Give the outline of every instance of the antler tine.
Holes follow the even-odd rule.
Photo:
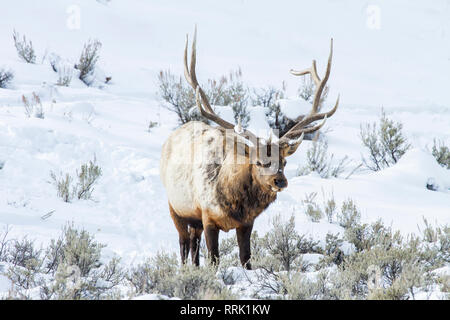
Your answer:
[[[201,114],[206,118],[214,122],[227,129],[233,129],[234,125],[219,117],[215,113],[211,113],[205,110],[203,106],[204,104],[203,98],[201,96],[201,88],[197,85],[196,92],[196,101],[197,105],[200,110]]]
[[[301,71],[290,70],[290,73],[296,76],[302,76],[308,74],[310,74],[316,86],[316,89],[311,114],[317,112],[320,103],[320,99],[323,91],[328,80],[330,73],[332,60],[333,48],[333,39],[331,39],[330,50],[327,66],[326,72],[324,78],[321,80],[317,73],[316,62],[314,59],[312,62],[312,67],[308,68]]]
[[[310,114],[294,125],[282,138],[289,139],[297,136],[303,133],[308,133],[316,131],[320,129],[325,123],[327,118],[331,117],[336,111],[339,105],[339,95],[333,109],[327,112],[323,113],[317,113],[318,108],[320,103],[321,96],[325,87],[327,81],[328,81],[331,69],[333,50],[333,39],[331,39],[330,52],[327,65],[327,68],[323,79],[321,80],[317,73],[316,62],[314,59],[310,68],[299,71],[291,70],[291,74],[298,76],[309,74],[311,75],[316,85],[316,88],[312,108]],[[321,124],[311,127],[306,128],[304,127],[315,121],[325,119]]]
[[[215,113],[210,104],[206,95],[198,83],[196,76],[195,68],[196,64],[196,46],[197,28],[195,28],[192,46],[191,58],[190,69],[188,66],[188,60],[187,56],[188,46],[188,34],[186,37],[186,43],[184,53],[184,71],[185,77],[187,81],[192,87],[196,93],[196,103],[202,115],[203,116],[208,119],[227,129],[234,129],[235,125],[221,118]],[[248,137],[252,141],[258,141],[258,137],[248,130],[244,129],[240,135],[247,139]]]
[[[298,76],[302,76],[308,74],[309,74],[313,77],[312,78],[316,85],[317,86],[320,84],[321,80],[317,73],[316,62],[314,59],[312,62],[312,66],[309,68],[299,71],[298,71],[291,69],[290,72],[293,75]]]
[[[187,53],[188,49],[188,34],[186,34],[186,38],[184,54],[184,72],[185,78],[190,85],[195,88],[196,86],[196,84],[192,82],[189,69],[187,65],[188,65]]]
[[[188,68],[187,50],[188,46],[188,35],[186,35],[186,42],[184,54],[184,69],[185,77],[188,82],[196,91],[199,87],[199,92],[204,106],[208,111],[210,113],[214,113],[205,94],[199,85],[197,79],[195,70],[196,62],[196,47],[197,29],[195,25],[195,28],[192,46],[191,55],[191,59],[190,68]],[[230,123],[226,124],[224,123],[225,127],[228,128],[233,128],[233,125]]]
[[[339,105],[340,96],[337,97],[336,103],[333,109],[328,112],[310,115],[306,117],[291,128],[284,136],[290,137],[295,136],[302,132],[303,132],[307,133],[316,131],[320,129],[324,123],[321,124],[313,127],[303,128],[312,122],[331,117],[336,111]]]
[[[317,87],[316,86],[316,90],[314,98],[312,112],[310,113],[316,113],[318,109],[319,106],[322,93],[329,78],[330,73],[331,69],[333,50],[333,40],[331,37],[330,46],[330,51],[328,60],[327,64],[327,68],[324,77]],[[315,67],[315,62],[313,65],[313,69],[314,69],[317,75],[317,71]]]
[[[188,48],[188,35],[186,35],[186,42],[184,54],[184,71],[185,77],[187,81],[192,87],[196,92],[196,101],[202,115],[208,119],[213,121],[223,127],[227,129],[233,129],[234,125],[218,117],[215,113],[211,107],[207,98],[204,92],[199,85],[197,80],[195,71],[196,61],[196,35],[197,31],[195,27],[193,42],[192,45],[191,59],[190,68],[188,66],[187,52]]]

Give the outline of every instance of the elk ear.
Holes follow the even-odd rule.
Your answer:
[[[287,157],[290,156],[295,153],[298,147],[302,142],[303,141],[304,133],[302,133],[300,137],[296,139],[295,139],[285,142],[281,145],[280,146],[280,152],[283,157]]]

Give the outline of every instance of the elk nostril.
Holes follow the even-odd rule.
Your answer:
[[[278,188],[285,188],[287,185],[287,181],[284,179],[276,179],[275,178],[274,183]]]

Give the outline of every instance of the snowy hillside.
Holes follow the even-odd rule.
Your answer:
[[[348,155],[353,169],[360,163],[362,154],[366,155],[359,134],[361,125],[378,121],[382,106],[388,117],[403,124],[403,131],[412,148],[392,167],[376,172],[360,170],[349,177],[323,179],[315,173],[297,177],[297,170],[304,165],[310,141],[304,141],[295,155],[289,158],[286,170],[289,186],[256,221],[255,228],[261,236],[270,229],[270,221],[278,213],[287,218],[294,212],[297,232],[323,242],[327,232],[342,233],[343,228],[324,219],[313,223],[305,213],[303,201],[308,193],[317,192],[317,201],[321,204],[325,196],[333,193],[338,207],[350,197],[361,208],[361,222],[370,223],[381,218],[385,224],[405,234],[419,232],[425,218],[433,225],[450,224],[450,171],[440,166],[429,152],[435,138],[450,144],[450,1],[375,1],[371,4],[355,1],[291,1],[275,5],[273,1],[241,1],[213,3],[209,1],[79,0],[44,0],[35,2],[0,0],[4,12],[0,24],[0,67],[13,72],[15,77],[7,88],[0,88],[0,233],[9,225],[12,238],[27,236],[45,247],[59,232],[68,221],[91,232],[99,242],[108,244],[104,251],[108,257],[119,255],[125,265],[133,265],[162,250],[178,253],[178,235],[169,216],[167,198],[159,177],[160,148],[168,136],[178,125],[176,115],[163,107],[158,92],[157,76],[160,70],[170,69],[175,74],[182,74],[182,59],[186,32],[192,34],[195,23],[198,28],[198,77],[204,79],[219,76],[241,66],[244,80],[250,87],[277,86],[286,81],[289,98],[295,106],[295,96],[300,80],[287,72],[292,68],[309,67],[312,59],[316,59],[320,74],[324,70],[331,36],[335,42],[327,109],[341,93],[341,106],[324,128],[330,151],[338,159]],[[68,204],[58,197],[50,173],[75,175],[80,166],[95,158],[103,173],[94,189],[92,200],[74,200]],[[55,85],[59,75],[52,70],[51,61],[56,56],[68,67],[77,63],[84,43],[90,39],[98,39],[102,44],[96,73],[98,84],[90,87],[74,76],[69,87]],[[19,59],[12,37],[14,29],[31,40],[36,51],[36,64],[25,63]],[[26,116],[21,96],[31,98],[33,91],[40,97],[45,115],[43,119]],[[250,128],[259,133],[268,128],[262,107],[251,107]],[[10,286],[5,277],[0,277],[0,292],[6,292]],[[233,121],[229,108],[219,107],[222,116]],[[426,186],[431,177],[438,187],[437,191],[428,190]],[[149,130],[149,122],[158,122],[157,126]],[[107,84],[101,81],[106,77],[113,77]],[[220,237],[234,236],[231,232]]]

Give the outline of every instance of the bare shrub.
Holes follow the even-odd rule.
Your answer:
[[[379,287],[374,288],[370,289],[367,298],[369,300],[407,300],[414,297],[419,288],[422,287],[427,286],[427,279],[423,271],[420,266],[410,263],[403,265],[403,269],[399,276],[393,280],[391,284],[385,288]]]
[[[72,81],[73,73],[72,69],[67,67],[64,67],[59,70],[58,71],[58,79],[56,84],[59,86],[63,86],[68,87]]]
[[[272,264],[275,269],[289,271],[294,267],[301,254],[313,252],[317,252],[317,242],[310,240],[308,240],[298,234],[295,229],[295,223],[294,216],[291,216],[289,220],[285,222],[281,220],[280,215],[276,215],[272,221],[272,230],[266,234],[263,240],[264,249],[274,260],[278,266]]]
[[[36,268],[39,268],[40,261],[36,260],[28,260],[24,266],[10,266],[5,274],[8,279],[12,282],[15,291],[27,290],[37,286],[38,284],[37,276],[37,272]],[[26,296],[26,294],[22,294],[22,296]]]
[[[337,211],[336,212],[337,208],[336,203],[334,198],[334,194],[332,192],[330,198],[326,199],[323,189],[322,188],[322,192],[324,200],[324,211],[326,216],[329,223],[333,223],[333,221]]]
[[[166,295],[173,295],[173,287],[171,281],[177,272],[178,270],[178,260],[174,254],[170,255],[159,251],[155,256],[146,260],[145,262],[134,267],[128,272],[127,277],[134,294],[154,293],[158,293]]]
[[[48,58],[50,65],[51,66],[53,71],[57,73],[59,70],[59,66],[61,61],[61,57],[55,53],[51,53],[48,57]]]
[[[302,274],[303,270],[299,268],[291,268],[291,272],[285,272],[274,269],[266,268],[256,274],[258,290],[257,298],[263,298],[269,294],[274,294],[278,297],[289,299],[387,299],[392,300],[415,299],[418,293],[428,292],[438,287],[444,295],[448,289],[447,278],[432,273],[437,269],[448,264],[449,260],[450,229],[448,226],[434,227],[425,220],[421,238],[413,234],[403,238],[399,231],[393,231],[391,227],[385,226],[380,220],[370,224],[360,224],[358,210],[353,202],[349,200],[343,204],[342,225],[346,228],[343,240],[337,235],[327,234],[324,251],[318,250],[324,255],[315,267],[317,271],[313,276]],[[355,252],[345,255],[341,248],[344,240],[348,241],[355,246]]]
[[[236,123],[240,122],[243,128],[247,128],[250,120],[250,114],[247,108],[247,105],[249,98],[248,88],[244,84],[242,80],[242,73],[240,67],[238,70],[230,72],[228,76],[228,83],[227,87],[225,91],[225,98],[230,102],[222,105],[230,105],[233,111],[235,122]]]
[[[96,164],[96,160],[94,157],[94,161],[89,161],[89,163],[81,165],[80,171],[77,171],[78,182],[76,188],[77,192],[77,198],[87,200],[92,198],[92,193],[94,190],[93,186],[98,180],[102,176],[102,171],[100,167]]]
[[[199,300],[235,300],[239,299],[239,297],[227,288],[222,286],[220,286],[214,290],[207,288],[206,289],[200,288],[200,291],[197,296]]]
[[[123,277],[122,271],[116,268],[114,271],[114,278],[107,274],[108,267],[111,263],[116,264],[116,260],[111,260],[110,264],[98,268],[86,277],[79,277],[79,272],[77,268],[64,262],[60,264],[55,274],[49,280],[39,282],[40,294],[40,299],[47,300],[82,300],[121,299],[122,295],[117,287],[122,281]],[[108,276],[110,276],[108,281]]]
[[[8,71],[2,68],[1,70],[0,68],[0,88],[7,88],[9,84],[10,84],[14,77],[14,75],[12,71],[8,70]]]
[[[306,194],[305,199],[301,201],[306,207],[306,209],[305,214],[310,218],[312,222],[318,222],[323,218],[323,214],[322,211],[318,205],[315,200],[317,193],[313,192],[309,194]]]
[[[67,173],[63,176],[62,177],[62,173],[58,179],[56,175],[52,170],[50,173],[51,180],[52,179],[54,184],[57,189],[57,196],[63,199],[64,202],[71,202],[71,199],[72,201],[74,195],[74,191],[71,187],[72,180],[73,180],[71,176]]]
[[[278,260],[283,271],[284,270],[289,271],[291,268],[295,259],[299,258],[300,252],[298,245],[300,241],[300,237],[295,229],[295,221],[293,216],[290,217],[289,221],[285,222],[281,221],[280,215],[276,215],[272,221],[272,230],[265,235],[264,242],[265,246],[269,254],[270,254]]]
[[[11,240],[10,244],[6,247],[5,260],[10,266],[5,274],[17,290],[29,289],[37,285],[37,275],[40,271],[43,263],[42,250],[35,248],[34,241],[26,239],[26,237],[20,240]]]
[[[313,81],[312,80],[311,75],[307,75],[309,76],[303,76],[302,79],[302,83],[298,90],[298,96],[304,100],[311,103],[312,105],[316,87]],[[329,90],[329,89],[328,85],[326,85],[320,98],[318,109],[318,113],[321,109],[323,104],[327,98]]]
[[[115,289],[123,280],[125,276],[123,269],[119,265],[120,259],[116,258],[112,258],[108,263],[104,264],[100,262],[101,250],[107,246],[94,240],[94,236],[85,230],[75,228],[72,224],[68,224],[63,228],[62,233],[58,239],[52,239],[50,244],[46,250],[44,271],[51,276],[47,280],[39,282],[41,299],[76,299],[104,299],[119,298],[120,294]]]
[[[278,135],[283,136],[295,123],[294,121],[288,118],[282,113],[280,105],[278,100],[285,98],[286,94],[285,89],[286,91],[285,83],[283,82],[281,90],[271,86],[266,88],[254,89],[253,94],[252,104],[256,106],[261,106],[266,109],[265,113],[267,122],[272,129],[278,130]]]
[[[304,274],[297,272],[289,274],[284,274],[280,279],[282,290],[284,294],[284,298],[291,300],[321,300],[326,299],[328,300],[336,298],[332,294],[328,284],[329,278],[328,272],[326,270],[322,270],[317,275],[316,279],[311,279],[307,278]]]
[[[450,263],[450,228],[448,225],[442,226],[438,226],[434,227],[429,223],[427,219],[423,218],[424,226],[423,230],[419,228],[419,231],[421,231],[422,237],[422,241],[426,243],[429,248],[430,246],[436,250],[437,250],[437,254],[436,259],[442,261],[446,263]],[[435,265],[439,262],[436,261],[431,264]],[[430,251],[434,250],[430,248]]]
[[[177,78],[168,70],[166,71],[160,71],[158,76],[159,96],[168,104],[163,104],[167,109],[173,112],[177,115],[180,125],[187,123],[187,122],[195,120],[207,122],[199,113],[196,108],[195,93],[191,88],[187,86],[181,77]]]
[[[92,83],[92,79],[91,77],[99,58],[99,51],[102,45],[100,41],[96,40],[89,40],[84,46],[78,63],[74,67],[80,71],[79,78],[82,81],[89,87]]]
[[[218,80],[214,79],[208,79],[205,88],[205,94],[209,97],[209,101],[211,105],[228,105],[231,101],[229,96],[226,92],[228,85],[228,78],[225,76],[221,76]]]
[[[33,45],[31,41],[27,41],[25,34],[20,40],[20,35],[15,29],[13,32],[13,38],[16,49],[18,54],[21,59],[28,63],[33,63],[33,65],[36,61],[36,56],[34,50]]]
[[[386,115],[383,109],[380,118],[379,128],[377,128],[377,123],[369,124],[360,127],[360,135],[363,145],[369,150],[369,159],[362,158],[364,164],[369,170],[378,171],[388,167],[396,163],[411,146],[407,141],[402,132],[403,125],[400,122],[396,123],[385,116]]]
[[[361,214],[354,201],[350,198],[343,202],[340,213],[337,214],[337,220],[340,226],[341,226],[345,229],[344,238],[354,246],[357,252],[368,250],[375,246],[379,246],[383,248],[387,248],[393,245],[397,245],[401,244],[402,238],[399,232],[393,232],[391,228],[385,226],[380,219],[371,224],[361,224]]]
[[[349,229],[363,230],[363,237],[359,243],[353,242],[357,247],[357,251],[345,256],[340,248],[344,240],[335,235],[327,234],[324,256],[316,267],[317,272],[312,276],[303,274],[295,270],[288,272],[263,271],[258,278],[264,291],[273,293],[280,297],[288,299],[387,299],[391,300],[410,299],[415,299],[418,292],[428,292],[432,287],[440,286],[442,292],[446,292],[445,278],[433,275],[433,271],[446,264],[444,252],[448,251],[448,227],[433,228],[427,223],[422,239],[412,234],[405,238],[390,228],[378,221],[370,225],[349,224]],[[335,268],[328,268],[333,264]]]
[[[249,119],[249,113],[247,107],[249,96],[248,90],[242,80],[242,71],[239,69],[231,72],[226,76],[219,77],[219,80],[209,79],[204,87],[204,91],[212,105],[229,106],[232,108],[236,124],[240,118],[242,127],[247,127]],[[177,115],[180,125],[192,121],[202,121],[209,124],[209,121],[201,115],[196,105],[195,93],[182,77],[176,77],[169,70],[159,72],[158,78],[159,96],[167,103],[163,106]]]
[[[10,243],[12,240],[7,238],[10,230],[10,228],[9,226],[5,226],[4,231],[3,230],[0,234],[0,261],[7,261],[8,259],[8,252]]]
[[[40,260],[41,250],[34,249],[34,241],[30,240],[29,241],[26,237],[21,240],[14,240],[11,245],[9,249],[8,256],[8,262],[14,266],[18,266],[25,267],[30,260]]]
[[[48,261],[47,266],[47,272],[55,273],[62,262],[64,262],[70,265],[74,265],[79,268],[82,278],[86,276],[94,269],[100,266],[100,260],[101,250],[106,246],[95,241],[93,236],[90,233],[83,229],[79,230],[75,228],[73,224],[67,224],[63,229],[60,238],[56,240],[52,240],[46,252],[46,256]]]
[[[154,121],[149,121],[148,126],[148,127],[147,131],[150,132],[151,132],[151,130],[159,125],[159,123]]]
[[[450,150],[448,146],[443,143],[445,142],[438,140],[434,139],[433,141],[432,154],[440,165],[445,168],[450,169]]]
[[[283,136],[287,132],[296,124],[295,120],[287,118],[282,112],[278,100],[286,97],[286,87],[284,81],[281,89],[271,87],[253,90],[254,97],[252,101],[253,105],[260,105],[267,109],[266,116],[267,121],[270,127],[278,130],[279,136]],[[298,91],[298,96],[308,102],[312,104],[315,90],[315,85],[309,76],[307,77],[303,77],[302,84]],[[322,94],[317,112],[319,112],[323,103],[326,99],[328,94],[328,86],[326,86]],[[313,137],[313,134],[305,134],[305,139],[310,141]],[[302,115],[298,116],[302,118]]]
[[[336,163],[333,162],[334,155],[328,156],[328,144],[325,139],[317,138],[319,137],[316,133],[316,136],[313,140],[312,146],[307,150],[307,164],[303,167],[302,167],[297,171],[297,175],[305,175],[314,172],[318,173],[322,178],[339,177],[346,169],[349,163],[348,157],[346,156]]]
[[[188,265],[178,266],[177,258],[174,254],[170,255],[160,252],[156,255],[145,262],[131,269],[127,276],[127,278],[132,288],[133,294],[137,294],[152,293],[165,295],[171,297],[176,297],[187,300],[210,299],[227,299],[233,297],[218,280],[216,277],[216,268],[212,265],[207,265],[199,267]]]
[[[276,100],[284,98],[285,94],[285,84],[283,83],[282,89],[278,89],[274,87],[270,86],[266,88],[254,89],[253,90],[252,104],[256,106],[261,106],[264,108],[272,109],[274,113],[274,120],[280,120],[279,118],[282,114],[278,104]]]
[[[358,252],[346,257],[339,270],[332,281],[333,285],[337,286],[346,297],[360,299],[382,297],[393,299],[407,299],[409,294],[413,296],[417,289],[425,285],[424,280],[425,270],[418,257],[420,253],[415,240],[402,242],[398,245],[389,247],[374,246],[369,250]]]
[[[94,190],[94,186],[102,174],[102,170],[96,163],[96,159],[92,160],[86,164],[82,164],[79,171],[76,172],[77,180],[76,184],[72,185],[73,179],[67,172],[64,176],[61,172],[58,178],[53,171],[50,172],[50,176],[57,190],[57,196],[63,199],[64,202],[71,202],[74,198],[87,200],[92,199],[92,194]]]
[[[200,268],[195,266],[187,265],[183,265],[173,279],[174,287],[174,291],[173,295],[185,300],[197,300],[202,298],[206,298],[210,295],[220,296],[221,292],[225,290],[223,286],[218,281],[215,275],[216,269],[211,265],[207,265]]]
[[[48,58],[48,59],[53,71],[58,74],[58,78],[56,84],[56,85],[60,86],[64,86],[68,87],[70,84],[72,80],[74,73],[73,65],[69,63],[64,61],[60,56],[55,53],[51,53]]]
[[[357,252],[361,252],[366,250],[370,250],[372,247],[377,246],[384,248],[388,248],[393,245],[400,245],[403,239],[398,231],[394,233],[391,228],[386,226],[379,220],[371,224],[360,224],[357,211],[349,210],[349,214],[345,228],[345,239],[354,245]]]
[[[338,235],[327,233],[325,240],[325,244],[324,255],[317,266],[319,268],[327,267],[332,264],[339,265],[343,262],[344,256],[344,252],[340,249],[343,243],[343,239],[341,239]]]
[[[33,91],[31,98],[28,98],[24,95],[22,95],[22,101],[25,109],[25,113],[27,117],[29,117],[33,116],[37,118],[43,119],[44,117],[44,113],[42,104],[39,95],[38,95],[34,92]]]
[[[354,226],[360,222],[360,219],[361,215],[356,205],[352,199],[347,199],[349,200],[344,201],[342,205],[341,212],[338,216],[338,221],[339,225],[347,229],[348,229]]]

